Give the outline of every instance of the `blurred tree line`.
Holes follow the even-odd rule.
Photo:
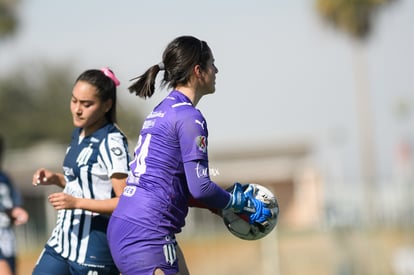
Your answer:
[[[357,40],[363,40],[367,38],[371,32],[374,24],[374,18],[377,14],[380,7],[387,6],[384,4],[387,4],[398,1],[396,0],[316,0],[316,5],[317,11],[320,15],[323,18],[330,24],[345,32],[349,33],[351,37]]]
[[[17,29],[18,25],[18,19],[16,14],[17,4],[17,0],[0,0],[0,39],[11,35],[14,34]]]
[[[53,64],[38,64],[42,62],[33,62],[29,64],[20,64],[16,70],[0,77],[0,133],[5,137],[8,147],[13,148],[27,147],[39,142],[50,141],[66,144],[70,141],[70,135],[73,128],[72,119],[69,107],[72,88],[75,80],[81,72],[75,73],[73,69],[66,64],[57,65]],[[19,21],[17,14],[19,0],[0,0],[0,45],[6,38],[10,38],[18,31]],[[134,142],[142,122],[141,116],[132,109],[132,113],[122,102],[119,96],[117,110],[118,124],[130,140]]]
[[[57,142],[68,143],[72,124],[69,108],[70,93],[72,85],[72,81],[67,76],[66,69],[60,68],[37,68],[31,65],[31,68],[21,69],[7,76],[0,79],[0,127],[2,134],[6,139],[9,147],[26,147],[37,142],[49,139],[53,140]]]
[[[72,88],[77,77],[81,72],[74,73],[72,69],[66,65],[50,65],[29,64],[19,66],[20,68],[7,76],[0,77],[0,133],[5,136],[8,146],[12,148],[20,148],[30,146],[39,142],[50,141],[65,144],[69,143],[72,130],[73,129],[72,118],[69,108]],[[118,123],[122,129],[132,142],[135,138],[141,125],[140,115],[136,112],[134,108],[129,112],[118,96],[118,103],[117,107],[118,115]]]

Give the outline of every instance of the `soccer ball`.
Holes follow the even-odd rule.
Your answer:
[[[249,218],[246,214],[240,213],[235,213],[229,209],[223,210],[222,215],[223,221],[227,228],[232,234],[241,239],[246,240],[257,240],[262,238],[269,234],[276,226],[279,212],[279,208],[278,203],[276,198],[270,190],[263,186],[258,184],[251,183],[243,185],[243,190],[245,191],[249,188],[253,188],[253,197],[262,201],[270,209],[272,213],[272,217],[268,218],[264,223],[259,223],[249,224]],[[226,190],[230,191],[234,188],[231,187]]]

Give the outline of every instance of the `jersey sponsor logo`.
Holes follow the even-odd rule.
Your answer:
[[[127,197],[131,197],[135,194],[136,190],[136,186],[127,186],[124,188],[123,195]]]
[[[216,168],[209,168],[209,172],[210,176],[216,176],[220,175],[219,170]]]
[[[209,172],[207,167],[201,166],[200,167],[200,162],[197,162],[196,170],[196,174],[198,178],[207,177],[209,176]]]
[[[197,162],[196,170],[196,174],[198,178],[206,177],[211,176],[216,176],[220,175],[219,170],[216,168],[208,168],[201,165],[200,162]]]
[[[145,129],[152,128],[155,124],[155,120],[153,119],[151,120],[146,120],[144,121],[143,126],[142,128]]]
[[[196,144],[198,148],[201,152],[206,153],[207,149],[207,138],[204,136],[197,136],[196,139]]]
[[[160,117],[164,117],[165,116],[165,112],[155,111],[154,111],[150,113],[147,118],[148,119]]]
[[[105,265],[95,264],[81,263],[80,265],[82,266],[89,267],[97,269],[104,269],[105,267]],[[94,256],[90,256],[90,258],[96,259],[98,257]],[[98,271],[93,271],[96,272]],[[90,270],[89,272],[91,272]],[[89,273],[87,274],[89,275]],[[98,274],[97,272],[96,274]]]
[[[200,122],[200,121],[196,119],[195,122],[195,123],[200,125],[203,130],[205,130],[205,121]]]
[[[119,147],[114,147],[110,149],[113,153],[114,155],[119,157],[120,156],[124,153],[123,152],[121,148]]]
[[[123,140],[122,136],[118,135],[110,135],[110,140],[117,142],[122,142],[122,138]]]
[[[74,197],[80,198],[84,197],[83,194],[82,190],[77,181],[71,181],[66,184],[64,189],[64,193],[71,195]]]

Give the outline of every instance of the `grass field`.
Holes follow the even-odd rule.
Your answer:
[[[205,275],[209,274],[226,275],[372,275],[395,275],[392,269],[392,264],[395,251],[400,247],[413,244],[412,231],[390,230],[350,231],[318,231],[296,232],[275,230],[274,234],[270,235],[259,241],[246,241],[238,239],[229,234],[179,238],[179,242],[185,255],[188,267],[193,275]],[[19,275],[29,275],[42,247],[38,249],[34,249],[30,251],[22,251],[19,255]]]

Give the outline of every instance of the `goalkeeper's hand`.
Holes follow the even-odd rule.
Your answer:
[[[253,188],[249,187],[245,192],[245,197],[247,201],[246,207],[244,208],[244,212],[249,215],[249,223],[251,224],[258,223],[264,226],[266,226],[267,220],[268,218],[272,217],[272,211],[267,207],[265,203],[253,197]]]
[[[238,213],[242,213],[247,203],[247,201],[246,196],[240,183],[235,183],[233,189],[234,190],[230,193],[231,197],[231,198],[228,204],[225,209],[230,209],[234,211],[232,212]]]
[[[232,196],[228,206],[227,205],[226,209],[230,208],[236,213],[241,213],[246,214],[249,218],[249,224],[257,223],[264,225],[267,221],[267,218],[271,218],[272,214],[271,210],[267,207],[265,203],[255,198],[253,194],[254,190],[250,185],[245,191],[241,183],[235,183],[231,195]]]

